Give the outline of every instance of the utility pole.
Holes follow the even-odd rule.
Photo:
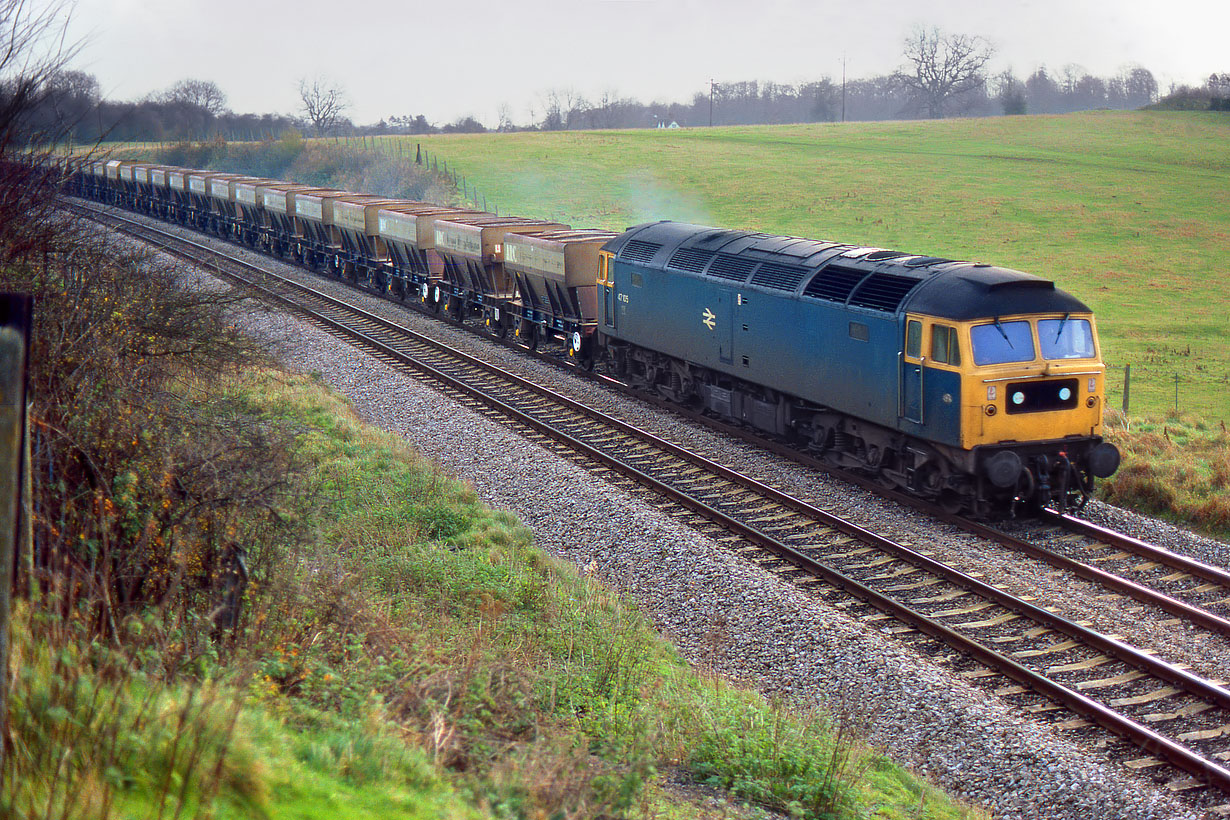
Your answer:
[[[711,77],[710,84],[709,115],[709,127],[713,127],[713,107],[715,84],[714,80]]]
[[[842,97],[841,120],[844,124],[846,120],[846,57],[843,52],[842,64],[843,68],[842,81]]]

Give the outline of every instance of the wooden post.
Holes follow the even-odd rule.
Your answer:
[[[1125,373],[1122,406],[1122,411],[1125,416],[1128,414],[1129,408],[1130,384],[1130,363],[1125,366]]]
[[[21,489],[23,485],[23,438],[25,430],[26,382],[29,343],[32,319],[32,299],[29,295],[0,294],[0,737],[7,737],[11,602],[16,552],[21,526]],[[0,743],[0,772],[4,769],[4,744]]]

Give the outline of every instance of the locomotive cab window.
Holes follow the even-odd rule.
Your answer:
[[[943,325],[932,325],[932,334],[931,357],[933,362],[954,365],[960,365],[961,361],[957,332],[955,328]]]
[[[1035,357],[1034,339],[1030,323],[1026,321],[1011,321],[977,325],[971,329],[971,339],[975,364],[979,366],[1033,361]]]
[[[922,338],[922,322],[917,320],[911,320],[907,322],[905,345],[905,355],[910,358],[917,359],[921,357]]]
[[[1043,319],[1038,321],[1037,328],[1042,357],[1048,360],[1065,359],[1093,358],[1096,354],[1090,321],[1083,319],[1073,319],[1066,317],[1059,319]]]

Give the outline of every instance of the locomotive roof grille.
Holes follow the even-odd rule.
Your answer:
[[[927,257],[919,257],[902,262],[903,266],[910,268],[937,265],[954,261],[954,260],[929,256]]]
[[[710,266],[707,272],[709,276],[736,282],[744,282],[757,263],[753,260],[742,257],[726,254],[719,254]]]
[[[805,268],[770,263],[765,263],[760,266],[752,277],[751,284],[792,292],[796,289],[808,272]]]
[[[807,285],[803,295],[809,297],[842,303],[846,301],[850,294],[862,279],[868,274],[864,271],[837,265],[828,265],[817,273]]]
[[[619,258],[636,262],[648,262],[656,253],[662,247],[661,243],[648,242],[641,240],[629,240],[621,250],[619,254]]]
[[[895,251],[883,250],[885,251],[878,251],[868,254],[865,258],[869,261],[882,261],[899,258],[908,255],[904,253]]]
[[[715,252],[699,250],[688,248],[680,248],[671,258],[667,265],[668,268],[682,270],[694,273],[700,273],[708,262],[715,256]]]
[[[887,312],[895,313],[904,299],[919,283],[919,279],[899,276],[883,273],[875,273],[864,281],[851,296],[848,304]]]

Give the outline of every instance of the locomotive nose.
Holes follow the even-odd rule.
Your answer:
[[[1120,453],[1114,445],[1106,442],[1102,442],[1095,446],[1089,454],[1089,468],[1091,473],[1098,478],[1107,478],[1116,472],[1120,464]]]
[[[995,487],[1006,488],[1014,487],[1023,467],[1021,459],[1015,452],[1006,450],[997,453],[985,462],[984,471],[986,476]]]

